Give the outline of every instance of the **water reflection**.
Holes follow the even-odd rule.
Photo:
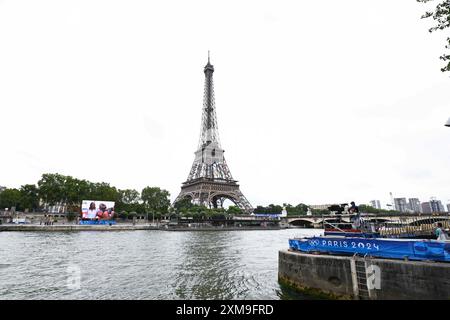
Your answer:
[[[278,250],[287,248],[288,238],[300,234],[314,234],[319,230],[285,230],[257,231],[219,231],[176,232],[158,231],[91,232],[60,232],[56,233],[32,232],[0,232],[0,298],[5,299],[304,299],[309,297],[299,295],[290,289],[279,285],[277,277],[278,267]],[[67,287],[67,269],[68,265],[75,265],[81,269],[81,287],[76,290]]]

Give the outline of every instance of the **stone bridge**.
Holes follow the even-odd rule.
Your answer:
[[[378,214],[366,214],[362,213],[361,216],[364,220],[374,222],[400,222],[403,224],[428,224],[440,221],[450,220],[450,213],[428,214],[400,214],[396,215]],[[331,215],[313,216],[302,215],[300,216],[291,216],[283,217],[282,221],[292,226],[322,228],[324,222],[333,223],[341,221],[344,222],[350,222],[352,215],[347,214],[339,215]]]

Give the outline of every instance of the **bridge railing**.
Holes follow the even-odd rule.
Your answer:
[[[395,214],[387,213],[363,213],[360,213],[360,216],[365,217],[415,217],[442,216],[446,216],[450,217],[450,212],[430,213],[399,213]],[[355,216],[355,214],[351,214],[345,213],[347,214],[342,214],[314,215],[289,215],[283,218],[309,218],[307,219],[314,218],[329,218],[336,217],[334,218],[343,217],[348,217]]]

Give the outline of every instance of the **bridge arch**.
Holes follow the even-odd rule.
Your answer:
[[[289,225],[294,226],[302,227],[307,228],[313,228],[314,224],[315,223],[307,219],[303,219],[299,218],[299,219],[290,220]]]

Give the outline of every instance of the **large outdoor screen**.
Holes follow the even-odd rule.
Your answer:
[[[82,200],[82,219],[91,220],[111,220],[114,216],[114,210],[115,202],[107,201]]]

